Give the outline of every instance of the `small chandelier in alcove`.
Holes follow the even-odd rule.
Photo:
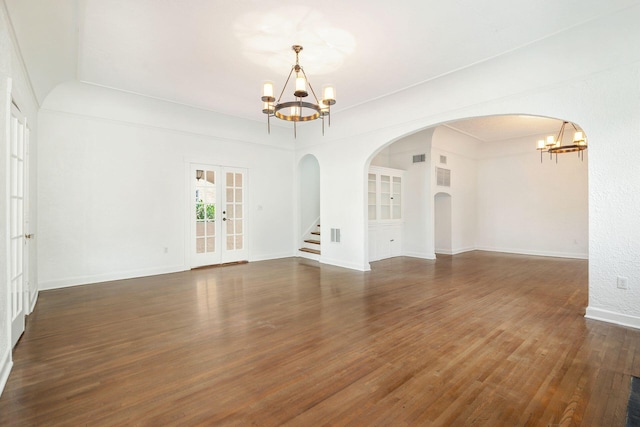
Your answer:
[[[553,154],[556,154],[556,164],[557,162],[557,155],[560,153],[564,153],[577,152],[582,161],[584,158],[584,152],[587,148],[587,141],[583,132],[576,127],[576,125],[570,122],[564,121],[557,136],[550,135],[544,140],[538,140],[536,149],[541,152],[541,163],[543,159],[542,153],[546,151],[549,153],[551,160],[553,158]],[[571,144],[564,144],[563,141],[565,138],[565,128],[569,124],[574,128],[574,136]]]
[[[326,118],[330,127],[330,106],[336,103],[335,98],[335,88],[331,85],[325,85],[322,92],[323,98],[319,100],[303,68],[299,63],[299,54],[304,48],[299,45],[293,45],[292,48],[296,55],[296,63],[292,67],[281,92],[277,100],[274,96],[274,87],[272,82],[265,82],[263,88],[263,94],[261,98],[263,102],[263,107],[262,112],[267,115],[268,131],[270,134],[270,118],[273,116],[279,119],[293,122],[294,128],[294,137],[297,136],[297,122],[302,122],[315,120],[319,118],[322,122],[322,133],[324,136],[324,122]],[[293,95],[295,100],[283,102],[282,97],[292,76],[295,72],[295,85]],[[308,102],[302,100],[309,95],[307,87],[313,96],[314,102]]]

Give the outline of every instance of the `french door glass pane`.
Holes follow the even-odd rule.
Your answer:
[[[243,248],[243,218],[242,214],[243,192],[243,177],[242,173],[227,172],[226,177],[227,181],[225,185],[227,226],[225,230],[227,235],[226,246],[226,250],[239,250]]]
[[[196,181],[195,200],[196,240],[196,253],[208,253],[215,252],[215,225],[216,203],[216,175],[215,171],[207,170],[206,171],[198,170],[195,176]]]

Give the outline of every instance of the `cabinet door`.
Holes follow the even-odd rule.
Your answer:
[[[391,179],[391,175],[380,175],[380,220],[387,220],[391,219],[391,198],[392,194]]]
[[[402,181],[401,177],[397,176],[392,176],[391,195],[391,219],[395,219],[397,220],[402,219]]]
[[[370,173],[368,175],[368,217],[369,221],[376,220],[377,218],[377,178],[376,174]]]

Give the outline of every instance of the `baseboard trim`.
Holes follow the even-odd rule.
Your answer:
[[[403,256],[411,257],[415,258],[431,260],[435,260],[436,258],[436,254],[432,252],[432,253],[419,252],[405,251],[403,254]]]
[[[616,312],[592,307],[587,307],[586,311],[585,318],[595,320],[602,321],[632,328],[640,329],[640,317],[632,316]]]
[[[39,290],[35,290],[37,291],[33,292],[31,300],[29,302],[29,313],[27,314],[31,314],[34,311],[37,301],[39,293]]]
[[[298,256],[297,253],[287,252],[285,253],[274,254],[266,255],[261,255],[255,256],[251,255],[249,258],[249,262],[267,261],[268,260],[287,258]]]
[[[476,250],[492,252],[507,253],[526,255],[539,256],[560,258],[581,259],[588,259],[588,254],[580,253],[561,252],[545,251],[541,251],[522,249],[504,248],[500,248],[486,247],[480,246],[473,249],[464,250],[467,251]]]
[[[298,257],[316,261],[319,261],[321,256],[321,255],[310,253],[301,251],[297,251],[299,252],[295,255]]]
[[[435,254],[451,255],[455,255],[463,253],[472,251],[477,250],[475,247],[469,247],[465,248],[461,248],[449,250],[450,249],[437,249],[436,247]]]
[[[2,359],[0,367],[0,397],[3,392],[7,382],[13,365],[13,361],[12,361],[10,356],[12,351],[8,350],[5,354]]]
[[[127,271],[88,276],[80,276],[68,278],[49,281],[41,281],[39,284],[39,290],[48,290],[57,289],[81,285],[91,284],[118,280],[122,280],[140,277],[151,276],[172,273],[188,270],[187,266],[181,265],[174,266]]]
[[[330,259],[321,257],[319,261],[321,263],[349,269],[360,271],[370,271],[371,269],[369,263],[367,262],[363,265],[355,263],[344,262],[343,260],[335,259]]]

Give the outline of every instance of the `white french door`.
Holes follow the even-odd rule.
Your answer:
[[[26,220],[27,216],[26,201],[27,152],[29,132],[25,118],[16,107],[12,104],[10,123],[10,132],[9,149],[10,153],[9,180],[10,192],[9,235],[10,241],[8,270],[10,290],[11,340],[13,348],[24,331],[27,301],[26,295],[27,281],[26,274],[28,257],[25,257],[27,240],[31,236],[27,234],[27,227]]]
[[[191,193],[190,202],[190,256],[192,268],[209,265],[242,261],[248,259],[246,228],[246,170],[242,169],[198,164],[192,164],[190,172]]]

